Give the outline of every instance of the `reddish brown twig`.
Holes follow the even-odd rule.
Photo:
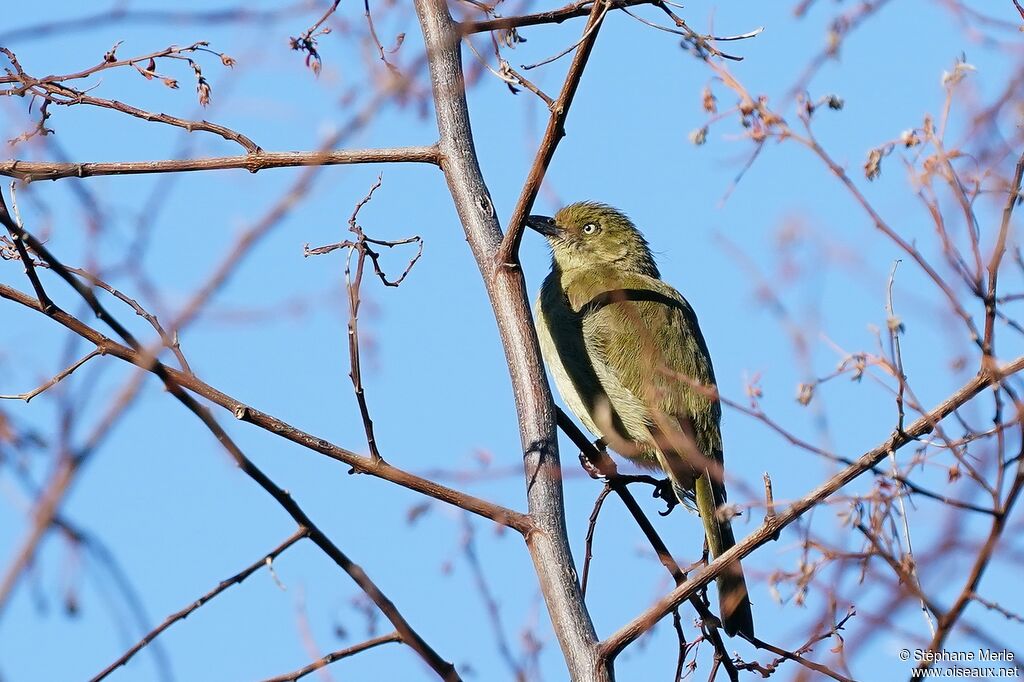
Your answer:
[[[110,175],[125,175],[188,172],[231,169],[242,169],[253,173],[268,169],[305,166],[319,167],[344,164],[395,163],[424,163],[438,165],[440,160],[435,146],[383,149],[353,150],[326,150],[302,152],[259,152],[237,156],[201,158],[197,159],[118,162],[33,162],[17,160],[0,161],[0,175],[28,181],[80,178]]]
[[[533,527],[527,515],[433,482],[383,462],[378,463],[294,427],[281,420],[258,410],[214,388],[196,377],[156,363],[179,385],[233,413],[237,419],[251,423],[279,436],[349,465],[356,472],[375,476],[467,510],[523,533],[531,531]],[[58,310],[49,316],[55,321],[102,349],[107,354],[152,372],[154,363],[145,354],[116,343],[64,311]],[[36,311],[43,312],[37,300],[5,285],[0,285],[0,297],[20,304]]]

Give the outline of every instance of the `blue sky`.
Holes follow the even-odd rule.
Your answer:
[[[876,351],[875,328],[885,328],[886,283],[898,250],[880,234],[818,159],[792,142],[769,144],[725,202],[721,201],[753,149],[733,117],[714,124],[704,147],[691,145],[687,134],[705,124],[700,91],[710,84],[724,109],[736,98],[670,36],[613,12],[600,35],[536,211],[553,211],[563,202],[594,198],[625,209],[649,237],[665,278],[687,296],[699,315],[724,396],[744,402],[747,381],[758,376],[764,411],[798,435],[851,457],[885,440],[896,422],[892,395],[874,382],[830,381],[807,409],[794,400],[798,383],[831,372],[845,352]],[[342,240],[352,208],[382,171],[384,184],[359,217],[367,232],[378,239],[422,235],[425,254],[402,288],[386,290],[367,278],[363,319],[366,392],[384,457],[415,472],[478,471],[483,452],[498,475],[451,484],[516,508],[525,508],[515,416],[504,359],[489,306],[439,170],[430,166],[325,168],[310,193],[262,240],[200,319],[180,336],[196,374],[227,393],[346,448],[366,450],[349,379],[340,253],[304,260],[302,247]],[[203,427],[149,379],[142,397],[90,460],[63,511],[111,547],[154,624],[258,558],[292,532],[288,517],[232,465]],[[76,71],[94,63],[119,39],[121,57],[204,39],[239,61],[230,73],[211,54],[200,60],[213,88],[213,106],[200,113],[184,65],[169,65],[183,86],[174,92],[124,69],[95,78],[96,94],[184,117],[204,117],[245,133],[267,150],[309,150],[354,114],[369,95],[364,73],[381,65],[342,29],[320,40],[324,71],[317,80],[287,43],[313,20],[312,11],[282,21],[233,26],[128,22],[34,38],[5,31],[54,19],[52,8],[20,3],[6,10],[0,39],[33,75]],[[509,678],[461,547],[465,525],[460,511],[435,504],[412,525],[406,515],[423,499],[381,481],[351,477],[335,463],[217,414],[242,447],[371,575],[433,646],[476,680]],[[835,92],[846,106],[815,115],[815,133],[888,220],[937,262],[939,253],[928,216],[915,198],[898,153],[886,159],[881,179],[868,185],[860,170],[868,150],[940,113],[945,95],[939,79],[962,53],[977,69],[962,86],[963,100],[990,101],[1017,67],[994,47],[971,37],[941,3],[904,0],[890,4],[850,37],[810,83],[813,98]],[[242,233],[285,194],[302,169],[260,172],[222,171],[177,177],[107,177],[81,182],[98,200],[105,231],[92,237],[71,181],[35,184],[19,193],[23,218],[67,263],[119,263],[140,220],[152,227],[144,266],[160,299],[114,272],[112,281],[170,320]],[[301,544],[275,562],[275,580],[263,570],[164,634],[159,640],[176,679],[258,679],[295,669],[311,659],[302,624],[322,651],[340,648],[366,634],[354,584],[310,544]],[[0,677],[9,680],[79,680],[100,670],[141,635],[103,567],[52,534],[0,619]],[[824,43],[829,22],[849,4],[818,1],[804,18],[793,17],[793,2],[689,4],[682,14],[695,28],[733,35],[764,26],[758,38],[728,45],[746,60],[729,68],[746,86],[795,122],[789,89]],[[908,379],[924,405],[932,405],[972,376],[975,359],[935,289],[911,263],[902,263],[894,285],[895,306],[906,326],[903,347]],[[510,215],[547,116],[542,102],[485,74],[469,94],[477,151],[500,218]],[[607,635],[668,589],[668,579],[621,508],[609,502],[597,532],[590,604],[598,633]],[[231,143],[82,107],[51,110],[56,142],[72,160],[96,161],[239,153]],[[521,540],[472,518],[477,549],[515,651],[526,627],[541,637],[543,679],[562,680],[565,671]],[[763,471],[771,472],[778,500],[797,498],[834,471],[834,465],[794,448],[751,419],[727,410],[723,427],[734,502],[756,501]],[[6,303],[0,310],[0,393],[26,391],[87,350],[46,320]],[[847,577],[839,584],[839,612],[853,602],[861,613],[847,627],[852,642],[872,631],[871,613],[897,624],[849,654],[857,679],[889,679],[902,665],[894,653],[927,637],[916,609],[886,610],[884,586]],[[821,602],[774,601],[763,577],[798,566],[800,536],[792,529],[746,560],[760,636],[788,649],[802,644]],[[389,106],[345,147],[429,144],[436,138],[432,110]],[[100,359],[66,382],[72,396],[88,389],[94,397],[71,426],[71,442],[81,443],[132,372],[112,359]],[[336,679],[430,679],[412,653],[391,645],[330,667]],[[674,667],[674,635],[667,621],[619,659],[619,679],[668,679]],[[575,450],[564,440],[567,515],[576,559],[582,560],[586,519],[600,487],[575,470]],[[0,556],[9,556],[25,532],[26,494],[7,466],[1,474]],[[582,21],[523,30],[529,41],[506,55],[515,66],[541,60],[576,41]],[[698,520],[677,513],[654,522],[681,559],[696,560],[702,542]],[[16,423],[55,435],[60,392],[29,403],[0,405]],[[411,9],[397,8],[378,20],[383,43],[408,33],[396,60],[403,64],[421,48]],[[1021,610],[1010,567],[1020,551],[994,562],[980,590]],[[796,360],[787,326],[758,293],[757,270],[809,342],[809,369]],[[909,512],[915,544],[927,548],[941,531],[942,509],[925,500]],[[921,579],[943,604],[958,593],[964,567],[952,559]],[[546,245],[528,233],[521,251],[528,286],[535,293],[549,265]],[[974,606],[967,617],[1008,645],[1021,642],[1024,628]],[[26,130],[26,101],[0,101],[4,139]],[[844,533],[837,504],[813,512],[813,533],[833,540]],[[159,679],[152,651],[144,651],[112,679]],[[568,58],[529,73],[548,94],[557,92]],[[30,478],[44,481],[54,459],[52,448],[24,453]],[[344,3],[337,19],[363,32],[362,5]],[[960,145],[968,114],[955,106],[948,139]],[[1021,352],[1021,341],[1002,328],[999,351],[1005,359]],[[254,315],[300,299],[313,304],[294,315]],[[978,202],[984,228],[990,230],[1002,199]],[[47,149],[22,144],[4,157],[53,158]],[[6,263],[0,281],[27,290],[20,267]],[[79,612],[69,617],[61,607],[67,589],[78,594]],[[963,411],[975,424],[989,418],[987,403]],[[948,649],[976,649],[977,641],[957,633]],[[974,4],[1012,23],[1014,8]],[[760,515],[735,522],[738,536],[751,531]],[[945,487],[945,472],[937,466],[921,475]],[[55,282],[47,282],[60,303],[77,306]],[[388,267],[400,270],[406,253],[386,254]],[[1020,290],[1020,277],[1009,275],[1002,291]],[[972,358],[961,372],[949,367],[963,353]],[[829,645],[821,644],[812,657],[827,662]],[[146,332],[126,308],[120,318]],[[867,478],[847,492],[869,491]]]

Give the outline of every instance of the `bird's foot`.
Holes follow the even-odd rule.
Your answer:
[[[659,481],[654,485],[653,497],[664,501],[667,505],[665,510],[657,513],[662,516],[668,516],[679,503],[670,479],[666,478]]]
[[[579,460],[583,468],[591,478],[596,480],[604,478],[604,475],[599,468],[587,455],[587,454],[581,451],[579,454]]]
[[[601,479],[610,480],[618,476],[617,468],[614,462],[608,454],[605,441],[600,438],[593,442],[594,450],[591,452],[580,451],[579,459],[585,471],[594,479]]]

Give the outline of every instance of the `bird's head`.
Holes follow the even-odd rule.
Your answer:
[[[554,262],[563,271],[600,266],[610,266],[655,277],[659,275],[646,240],[628,217],[622,212],[603,203],[586,201],[570,204],[558,211],[553,217],[532,215],[527,218],[527,225],[546,237],[551,246]]]

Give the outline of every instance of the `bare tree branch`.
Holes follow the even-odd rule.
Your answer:
[[[670,613],[672,609],[719,575],[730,562],[743,558],[770,540],[775,534],[892,453],[918,438],[931,432],[936,424],[988,387],[1024,370],[1024,357],[1020,357],[999,368],[996,372],[981,374],[968,382],[930,412],[913,422],[905,431],[894,433],[887,442],[865,453],[854,463],[823,483],[807,495],[770,519],[766,519],[760,528],[749,535],[635,619],[601,642],[601,655],[612,660],[627,646],[661,619]]]
[[[156,362],[145,354],[117,343],[62,310],[57,310],[49,317],[95,345],[105,354],[118,358],[151,372],[158,367],[179,385],[232,412],[237,419],[251,423],[279,436],[349,465],[354,473],[368,474],[459,507],[526,534],[534,527],[527,515],[447,487],[415,475],[382,461],[377,463],[371,459],[334,445],[328,441],[300,430],[272,416],[262,412],[212,387],[193,375],[184,373]],[[0,285],[0,297],[13,301],[43,313],[39,303],[25,294],[4,285]]]
[[[525,225],[525,220],[532,207],[559,142],[565,134],[565,121],[608,7],[603,0],[594,0],[582,40],[578,46],[559,95],[553,106],[545,132],[530,169],[519,199],[507,225],[508,233],[504,236],[499,250],[498,259],[501,266],[512,266],[518,262],[518,251]]]
[[[293,152],[259,152],[236,156],[193,159],[121,162],[35,162],[12,160],[0,162],[0,175],[27,181],[52,180],[110,175],[124,175],[242,169],[254,173],[271,168],[381,163],[414,163],[439,164],[437,147],[430,146],[382,149]]]
[[[195,611],[233,585],[239,584],[262,567],[267,566],[287,549],[300,540],[308,536],[308,528],[299,528],[288,538],[264,556],[233,576],[222,581],[213,589],[177,612],[169,616],[158,626],[144,636],[121,656],[98,674],[92,678],[90,682],[100,682],[121,666],[125,664],[137,653],[149,644],[164,631],[176,622],[183,620]]]

